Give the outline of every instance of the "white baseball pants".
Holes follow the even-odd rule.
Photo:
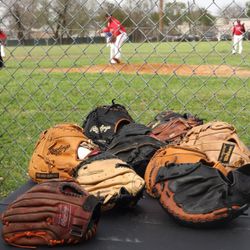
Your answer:
[[[243,49],[242,43],[243,39],[243,35],[234,35],[233,38],[233,47],[232,52],[233,54],[237,52],[238,49],[238,53],[241,54]]]
[[[4,45],[0,43],[0,52],[2,57],[5,57]]]
[[[115,43],[111,43],[110,46],[110,61],[113,58],[120,59],[121,57],[121,49],[122,45],[128,38],[127,33],[124,32],[122,33],[116,37],[116,39]]]

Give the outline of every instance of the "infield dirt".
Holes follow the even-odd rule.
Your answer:
[[[74,73],[74,72],[81,73],[112,73],[135,74],[139,75],[146,74],[150,74],[169,75],[173,74],[181,76],[192,76],[190,75],[204,76],[235,77],[233,76],[242,77],[250,77],[250,70],[245,69],[243,68],[233,67],[226,65],[189,65],[181,64],[183,65],[173,64],[152,64],[148,63],[140,64],[125,64],[121,64],[111,65],[96,65],[86,66],[74,68],[52,68],[44,70],[51,72]]]

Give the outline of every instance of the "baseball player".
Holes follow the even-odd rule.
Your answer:
[[[245,31],[244,22],[242,25],[241,23],[239,19],[238,19],[232,29],[233,43],[232,55],[233,53],[234,55],[237,51],[238,48],[238,53],[241,54],[243,49],[242,43],[243,39],[243,38]]]
[[[0,68],[1,68],[5,67],[3,59],[4,56],[5,58],[4,46],[6,38],[7,40],[7,36],[0,28]]]
[[[103,29],[102,30],[103,33],[107,33],[106,34],[110,33],[113,35],[109,38],[110,40],[110,62],[111,64],[115,64],[120,63],[121,53],[121,49],[122,45],[128,38],[125,27],[120,23],[120,21],[115,18],[110,14],[106,14],[105,17],[107,20],[107,26]]]

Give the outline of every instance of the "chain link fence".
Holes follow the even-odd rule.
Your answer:
[[[228,0],[220,1],[215,0],[211,1],[121,0],[105,1],[99,0],[0,0],[0,27],[7,35],[7,40],[1,40],[6,56],[2,54],[5,67],[0,70],[1,115],[0,152],[1,165],[0,172],[0,194],[2,198],[21,185],[28,179],[27,172],[28,163],[40,133],[52,125],[63,122],[72,122],[81,125],[84,118],[97,105],[110,104],[112,99],[125,106],[136,121],[146,124],[159,112],[167,109],[195,114],[207,121],[214,120],[221,120],[234,124],[240,137],[246,144],[250,146],[250,127],[249,122],[250,98],[250,35],[250,2]],[[110,48],[100,31],[107,25],[104,14],[112,14],[126,29],[128,39],[122,46],[122,63],[114,65],[110,65]],[[232,54],[232,27],[238,18],[244,23],[246,31],[243,37],[243,50],[241,54]]]

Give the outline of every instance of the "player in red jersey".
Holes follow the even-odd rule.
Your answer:
[[[7,35],[0,29],[0,68],[3,68],[4,66],[3,57],[5,57],[4,47],[6,39],[7,39]]]
[[[112,35],[110,39],[110,63],[113,64],[120,63],[121,53],[121,49],[122,45],[128,38],[125,27],[120,23],[120,21],[115,18],[110,14],[106,14],[105,17],[107,21],[107,26],[103,29],[102,30],[103,33],[108,33],[109,31]]]
[[[243,42],[243,37],[245,32],[245,28],[244,24],[245,23],[241,24],[240,20],[237,20],[235,25],[233,26],[232,31],[233,41],[233,45],[232,54],[235,54],[237,51],[238,49],[238,53],[241,54],[243,49],[242,40]]]

